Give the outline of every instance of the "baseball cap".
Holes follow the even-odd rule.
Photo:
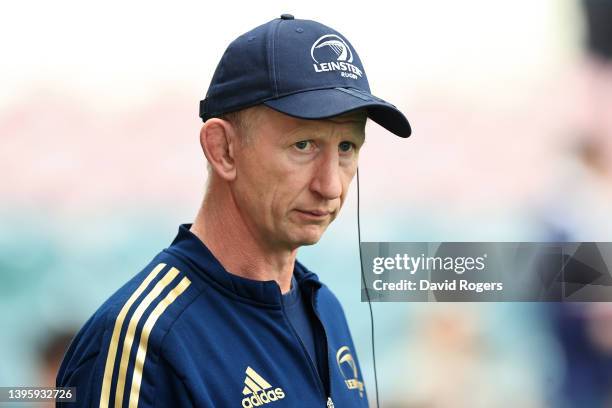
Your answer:
[[[369,118],[396,135],[407,138],[411,133],[411,126],[402,112],[389,102],[372,95],[363,65],[351,43],[337,31],[316,21],[296,19],[291,14],[285,14],[245,33],[234,40],[226,49],[214,73],[205,99],[200,102],[200,117],[205,121],[210,118],[263,103],[270,108],[291,116],[304,119],[323,119],[364,108]]]

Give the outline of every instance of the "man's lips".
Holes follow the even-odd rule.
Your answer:
[[[324,218],[330,215],[332,212],[327,210],[321,209],[296,209],[296,211],[304,215],[309,216],[313,218]]]

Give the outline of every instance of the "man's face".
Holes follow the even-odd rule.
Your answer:
[[[235,152],[236,178],[233,183],[234,196],[242,217],[255,237],[267,247],[293,250],[302,245],[316,244],[328,226],[336,217],[345,200],[350,182],[356,173],[359,148],[364,144],[366,113],[359,111],[325,120],[304,120],[291,117],[265,107],[251,132],[251,140],[245,144],[238,144]]]

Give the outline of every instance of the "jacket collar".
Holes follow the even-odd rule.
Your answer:
[[[252,300],[261,303],[280,306],[282,300],[280,288],[275,280],[262,281],[245,278],[228,272],[215,257],[202,241],[189,230],[192,224],[181,224],[177,235],[167,250],[188,259],[195,268],[197,272],[211,279],[216,283],[236,296]],[[317,275],[306,268],[296,260],[294,266],[294,275],[301,289],[308,287],[318,289],[321,285]]]

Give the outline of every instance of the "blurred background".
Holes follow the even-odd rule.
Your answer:
[[[217,63],[231,39],[285,12],[333,26],[350,40],[362,59],[374,94],[399,106],[413,124],[413,137],[402,141],[370,122],[360,164],[362,241],[612,241],[612,0],[418,1],[364,3],[311,1],[287,6],[287,2],[119,1],[23,1],[0,5],[0,386],[53,385],[56,369],[72,336],[99,305],[173,240],[179,224],[193,221],[203,193],[207,171],[199,145],[198,103],[204,96]],[[612,407],[612,306],[604,304],[469,303],[375,303],[374,310],[376,352],[381,407]],[[355,183],[342,213],[318,245],[301,249],[298,257],[335,291],[343,304],[351,327],[371,403],[375,398],[368,305],[360,302]]]

